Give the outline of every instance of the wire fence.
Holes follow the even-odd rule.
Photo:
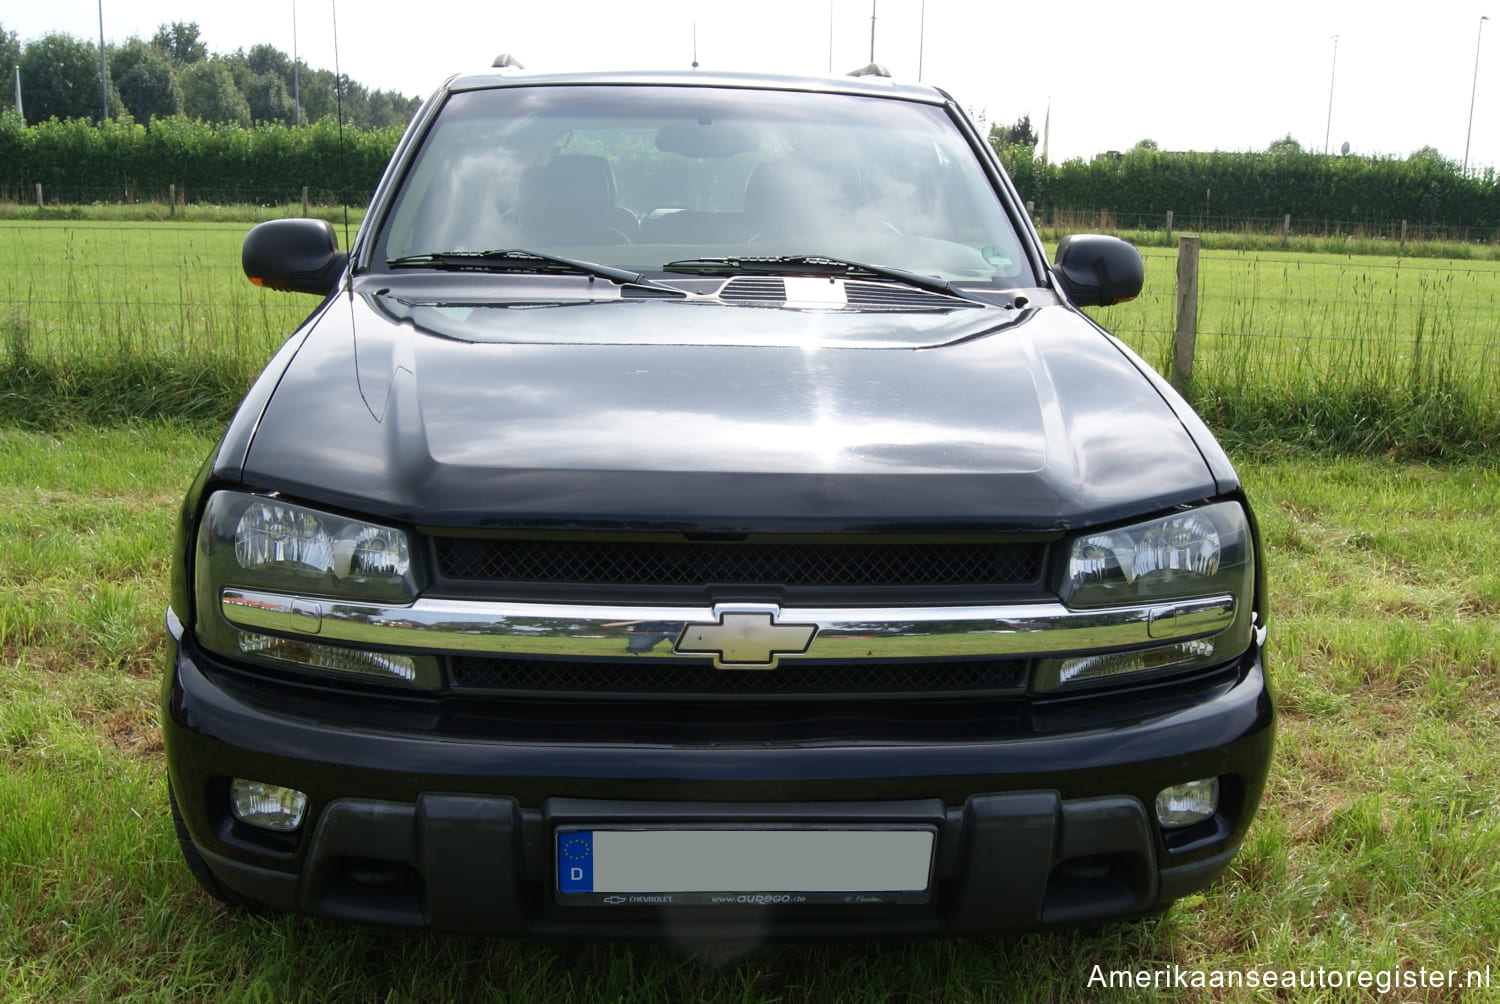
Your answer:
[[[1285,437],[1298,422],[1325,438],[1331,425],[1368,429],[1404,420],[1407,432],[1363,433],[1359,446],[1373,448],[1432,435],[1454,443],[1500,445],[1500,262],[1261,251],[1202,251],[1199,272],[1196,348],[1189,396],[1216,428]],[[122,360],[153,360],[184,369],[186,385],[206,366],[226,390],[225,411],[313,305],[311,298],[253,288],[241,274],[238,252],[249,223],[42,223],[0,220],[0,368],[51,367],[65,383]],[[1171,374],[1177,327],[1176,250],[1145,246],[1146,287],[1135,301],[1089,312],[1161,373]]]

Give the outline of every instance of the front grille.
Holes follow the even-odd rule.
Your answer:
[[[792,587],[852,587],[1025,586],[1040,582],[1046,544],[980,542],[958,543],[858,543],[794,544],[759,542],[651,542],[437,537],[435,545],[438,572],[446,579],[460,581],[505,582],[656,587],[660,586],[769,585]]]
[[[502,693],[518,696],[600,696],[616,698],[687,699],[745,697],[770,698],[860,698],[1016,694],[1026,687],[1027,661],[1019,659],[939,661],[868,660],[833,663],[792,660],[773,670],[720,670],[710,664],[684,660],[630,659],[618,661],[585,661],[508,658],[452,657],[448,668],[454,691]]]

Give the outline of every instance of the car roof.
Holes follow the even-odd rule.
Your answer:
[[[928,85],[896,82],[887,77],[869,76],[814,77],[738,72],[675,71],[602,71],[555,73],[537,73],[519,72],[512,67],[455,75],[445,84],[448,91],[465,91],[507,87],[584,85],[709,87],[797,91],[885,97],[939,104],[952,101],[946,93]]]

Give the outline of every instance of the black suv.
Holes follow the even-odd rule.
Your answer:
[[[242,258],[253,282],[323,298],[262,374],[186,496],[167,619],[173,643],[162,714],[178,837],[194,876],[221,900],[368,922],[498,934],[703,939],[982,932],[1144,915],[1208,884],[1228,866],[1255,813],[1271,756],[1274,714],[1262,664],[1266,614],[1255,522],[1230,462],[1192,410],[1149,367],[1079,310],[1136,296],[1143,264],[1131,246],[1106,236],[1068,237],[1052,265],[994,154],[951,97],[874,77],[821,80],[695,73],[538,76],[500,70],[450,79],[415,116],[346,255],[321,221],[275,220],[251,231]]]

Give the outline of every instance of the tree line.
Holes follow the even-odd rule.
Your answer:
[[[29,124],[76,119],[101,120],[107,102],[108,119],[130,118],[139,123],[178,116],[209,123],[248,126],[261,123],[308,124],[335,115],[341,102],[344,122],[357,127],[405,126],[421,100],[382,90],[371,91],[349,77],[296,62],[271,44],[261,44],[227,54],[209,54],[194,21],[161,25],[149,41],[134,37],[105,49],[107,88],[101,88],[99,46],[64,33],[52,33],[24,44],[0,23],[0,64],[5,72],[0,84],[0,110],[15,109],[15,67],[19,67],[23,114]]]

